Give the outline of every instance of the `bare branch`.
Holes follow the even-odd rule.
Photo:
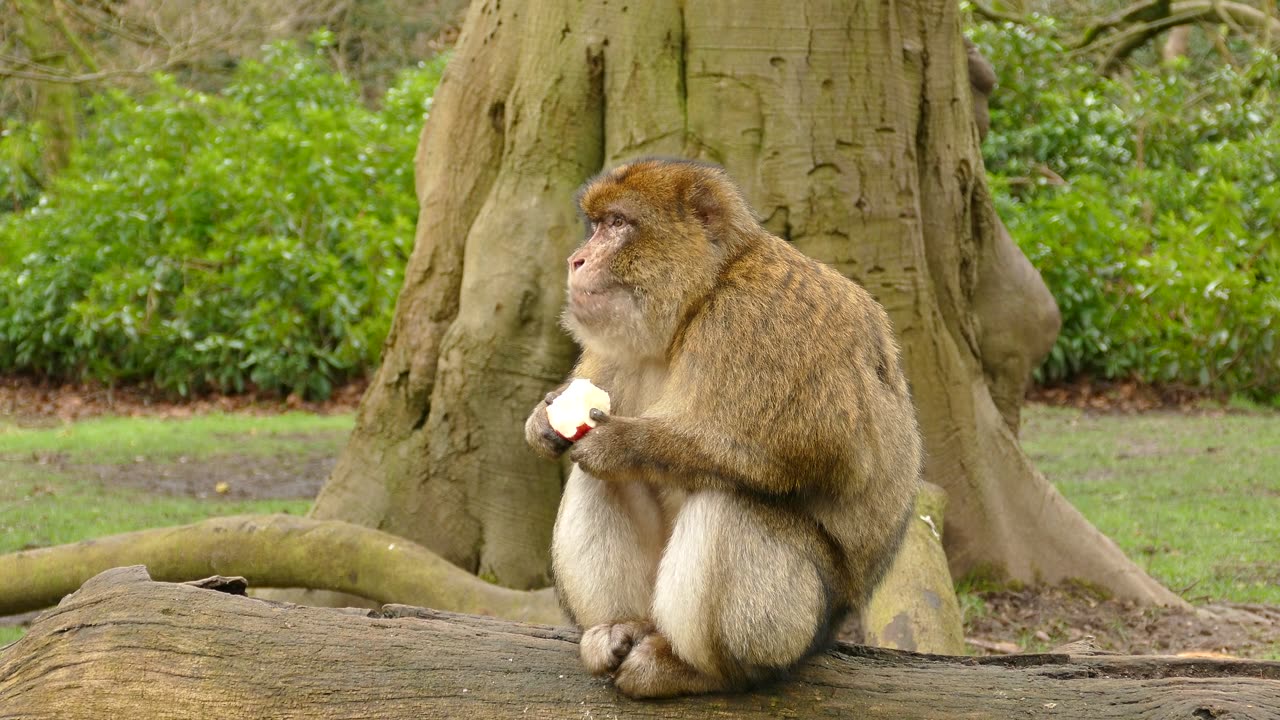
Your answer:
[[[88,84],[121,77],[143,77],[190,63],[211,49],[225,46],[254,25],[252,15],[236,2],[226,4],[234,11],[213,24],[180,19],[176,24],[165,19],[159,11],[151,11],[143,23],[127,16],[114,4],[79,0],[54,0],[50,24],[87,72],[75,73],[63,63],[42,62],[40,58],[24,58],[10,52],[0,56],[0,77],[55,84]],[[138,58],[138,66],[103,68],[67,21],[68,17],[95,29],[115,35],[142,49],[154,51]]]
[[[999,11],[978,0],[969,0],[969,4],[973,9],[975,13],[989,20],[996,22],[1009,22],[1022,25],[1028,24],[1028,21],[1022,16]]]
[[[93,72],[100,72],[100,66],[76,33],[70,28],[62,11],[63,3],[59,0],[53,0],[52,5],[54,20],[53,25],[71,48],[86,70]]]
[[[1100,40],[1094,40],[1078,48],[1077,52],[1090,52],[1109,47],[1103,60],[1099,63],[1101,71],[1106,74],[1112,73],[1135,51],[1163,32],[1173,27],[1228,18],[1240,34],[1244,34],[1244,26],[1262,32],[1265,38],[1280,32],[1280,21],[1267,13],[1240,3],[1217,0],[1190,0],[1171,4],[1169,15],[1127,26]],[[1106,21],[1094,26],[1086,36],[1096,38],[1100,27],[1118,27],[1114,22]],[[1124,18],[1139,17],[1148,5],[1132,8],[1122,14]]]
[[[161,66],[153,68],[119,69],[81,74],[57,74],[48,70],[24,70],[0,66],[0,78],[8,78],[55,84],[68,84],[72,85],[93,83],[108,79],[119,77],[146,77],[155,72],[162,71],[165,66]]]
[[[80,3],[72,0],[63,0],[64,5],[71,14],[81,21],[95,28],[111,33],[136,44],[147,47],[156,45],[157,40],[145,27],[137,24],[115,12],[113,6],[106,4],[101,4],[92,11]]]

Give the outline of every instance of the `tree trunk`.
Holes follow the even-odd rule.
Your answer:
[[[998,236],[974,128],[964,45],[955,0],[909,0],[862,3],[682,2],[609,3],[557,0],[538,3],[480,0],[473,4],[420,144],[416,173],[421,206],[416,243],[380,370],[362,402],[354,434],[315,505],[313,517],[342,519],[406,535],[466,569],[518,588],[547,583],[547,548],[564,468],[536,460],[522,440],[525,413],[570,370],[575,350],[556,323],[564,295],[564,259],[582,237],[573,202],[574,188],[602,167],[642,155],[681,155],[719,162],[739,182],[768,228],[863,284],[887,307],[901,340],[927,446],[926,479],[944,488],[951,498],[946,543],[953,574],[983,569],[1030,582],[1076,578],[1140,601],[1178,603],[1062,499],[1025,458],[996,400],[1008,404],[1038,348],[1027,346],[1019,363],[983,354],[1019,353],[1018,343],[992,338],[1046,314],[1047,292],[1016,247]]]
[[[1163,63],[1171,63],[1178,59],[1188,55],[1190,47],[1190,37],[1193,26],[1189,24],[1177,26],[1171,29],[1161,49],[1161,58]]]
[[[43,125],[42,162],[46,179],[64,168],[69,161],[77,138],[76,86],[68,83],[43,82],[36,84],[35,106],[31,116]],[[15,8],[22,21],[21,39],[34,63],[58,70],[69,70],[69,59],[66,53],[58,48],[54,38],[55,30],[51,25],[49,15],[56,11],[35,0],[15,0]]]
[[[579,668],[575,631],[395,606],[378,611],[341,611],[275,604],[243,597],[244,581],[217,577],[191,586],[151,582],[141,567],[115,569],[96,577],[36,622],[26,636],[0,652],[0,720],[207,717],[256,719],[578,717],[853,717],[877,719],[1028,717],[1269,719],[1280,716],[1280,662],[1051,654],[974,658],[925,655],[842,644],[802,665],[789,679],[751,693],[707,696],[660,702],[631,702]]]

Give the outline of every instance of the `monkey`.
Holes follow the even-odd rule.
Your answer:
[[[624,696],[647,698],[741,690],[778,678],[832,641],[843,617],[866,601],[892,559],[903,536],[921,475],[922,447],[915,412],[888,315],[864,288],[765,230],[725,170],[699,161],[657,158],[627,162],[588,181],[577,195],[588,236],[568,259],[567,301],[561,322],[582,348],[571,378],[586,378],[611,394],[611,411],[591,410],[596,427],[572,444],[549,427],[546,409],[569,381],[538,402],[524,426],[527,443],[544,458],[573,460],[553,530],[551,566],[558,596],[568,616],[583,630],[579,656],[588,672],[609,677]]]
[[[989,97],[998,83],[994,68],[973,42],[966,37],[964,41],[975,123],[978,129],[980,142],[986,139],[990,126]]]

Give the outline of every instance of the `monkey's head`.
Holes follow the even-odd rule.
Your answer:
[[[693,161],[646,159],[625,164],[594,177],[581,189],[578,201],[587,226],[588,239],[568,258],[568,300],[564,324],[583,346],[604,355],[659,359],[664,357],[681,323],[711,292],[725,264],[761,231],[737,186],[718,167]]]

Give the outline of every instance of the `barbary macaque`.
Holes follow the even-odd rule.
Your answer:
[[[993,66],[981,53],[977,46],[966,37],[964,40],[971,91],[974,119],[978,129],[980,141],[985,139],[990,127],[989,98],[997,83],[997,79]]]
[[[866,290],[761,228],[739,189],[720,168],[691,160],[640,160],[606,171],[586,184],[578,199],[590,236],[568,259],[568,300],[563,322],[583,349],[571,379],[588,379],[608,394],[611,409],[589,408],[593,424],[574,443],[550,427],[546,410],[565,386],[540,402],[526,423],[526,440],[541,456],[556,458],[568,449],[572,463],[553,533],[552,564],[561,604],[583,631],[580,654],[589,672],[611,676],[620,692],[633,697],[658,697],[741,689],[776,677],[828,644],[846,614],[864,602],[881,578],[901,541],[921,474],[922,450],[915,414],[888,316]]]

